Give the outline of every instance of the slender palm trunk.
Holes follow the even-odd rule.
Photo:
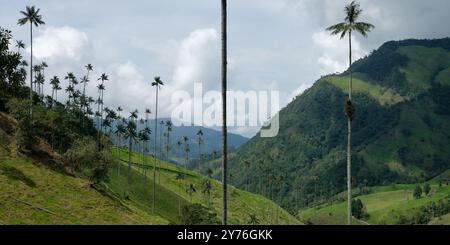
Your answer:
[[[226,111],[227,107],[226,95],[227,87],[227,0],[221,0],[222,17],[222,21],[221,25],[222,33],[222,67],[221,71],[222,79],[222,118],[223,122],[222,129],[222,224],[225,225],[227,224],[227,115]]]
[[[150,137],[149,137],[146,143],[146,154],[147,152],[147,155],[150,150],[150,143],[149,143],[151,139]],[[149,122],[148,118],[148,114],[146,114],[146,127],[149,128],[148,125],[148,120]],[[146,169],[144,173],[145,178],[146,180],[146,175],[147,171]]]
[[[104,90],[101,90],[101,98],[102,104],[101,102],[100,109],[101,111],[100,116],[101,124],[103,124],[103,110],[104,94]],[[102,84],[103,86],[103,81]]]
[[[129,143],[128,158],[128,170],[127,185],[127,189],[126,194],[127,198],[129,194],[129,191],[131,183],[131,159],[132,153],[131,155],[132,149],[132,139],[130,135]]]
[[[97,115],[97,130],[98,128],[97,133],[97,149],[99,152],[100,148],[100,136],[101,122],[99,116],[101,116],[100,113],[100,102],[99,100],[97,106],[97,113],[98,111],[99,115]],[[101,90],[99,90],[99,99],[100,101],[101,92]],[[69,100],[70,102],[70,97]]]
[[[199,158],[198,169],[200,172],[200,168],[202,163],[201,146],[201,142],[199,137],[199,144],[198,142],[199,152]]]
[[[41,86],[41,96],[44,97],[44,90],[45,76],[45,71],[43,67],[42,74],[43,78],[44,78],[42,83]]]
[[[33,30],[32,26],[33,26],[31,22],[30,23],[30,40],[31,46],[30,63],[30,74],[29,72],[30,80],[30,116],[32,116],[32,110],[33,100],[32,96],[33,90],[33,77],[32,73],[33,67]]]
[[[119,143],[117,148],[118,152],[118,164],[117,175],[120,176],[120,164],[121,166],[120,160],[121,162],[120,155],[121,140],[121,136],[122,135],[118,134],[118,139]]]
[[[145,165],[144,172],[144,179],[146,182],[147,176],[147,167],[148,169],[147,162],[147,158],[145,157],[147,154],[147,149],[148,145],[146,141],[144,144],[144,160],[143,160]]]
[[[186,166],[188,166],[189,162],[189,153],[186,149]]]
[[[143,170],[142,168],[142,174],[144,174],[145,170],[144,157],[145,143],[143,140],[141,143],[142,146],[141,151],[141,155],[142,159],[141,160]]]
[[[170,133],[168,129],[167,133],[167,137],[166,148],[166,160],[169,161],[169,149],[170,137]]]
[[[162,156],[163,152],[162,147],[163,149],[162,142],[162,136],[163,132],[162,134],[163,125],[161,125],[159,139],[160,143],[159,152],[159,156],[160,160],[164,159],[163,158]],[[158,181],[160,185],[161,181],[160,183],[161,180],[161,166],[162,162],[161,161],[159,162],[158,171]]]
[[[152,209],[152,213],[154,213],[155,209],[156,191],[156,162],[157,162],[156,158],[156,154],[157,148],[156,150],[157,142],[157,135],[158,117],[158,94],[159,86],[157,83],[156,88],[156,102],[155,121],[155,137],[154,142],[155,140],[154,149],[154,155],[153,174],[153,196]]]
[[[348,116],[348,132],[347,139],[348,137],[347,150],[347,181],[348,197],[347,195],[348,201],[348,224],[351,225],[352,219],[352,204],[351,183],[351,120]],[[351,30],[349,33],[349,69],[350,73],[349,88],[349,99],[351,102],[352,98],[352,56],[351,35]]]
[[[84,122],[85,106],[86,101],[85,92],[86,85],[88,78],[89,74],[89,70],[88,69],[86,79],[83,83],[83,98],[82,96],[83,100],[81,106],[81,110],[83,113],[82,121],[82,125],[84,126]]]
[[[51,104],[53,107],[54,95],[54,91],[56,90],[52,89],[52,95],[51,99],[52,98]]]
[[[86,80],[84,81],[83,90],[83,96],[84,100],[86,100],[85,93],[86,88],[86,84],[89,78],[89,69],[87,72]],[[82,108],[82,110],[85,112],[84,110],[86,109],[83,103]]]

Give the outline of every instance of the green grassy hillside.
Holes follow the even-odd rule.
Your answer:
[[[366,211],[369,216],[363,220],[355,220],[357,224],[408,224],[419,217],[418,212],[422,209],[433,203],[439,203],[440,201],[448,205],[450,201],[450,186],[446,185],[439,186],[437,183],[431,183],[431,192],[427,195],[423,194],[420,199],[413,198],[413,192],[416,185],[410,185],[406,184],[377,187],[370,188],[370,194],[354,197],[361,200],[365,206]],[[301,209],[298,214],[299,219],[310,224],[346,224],[347,205],[345,201],[337,201],[334,203],[330,202],[311,208]],[[449,215],[445,214],[434,218],[428,223],[432,224],[450,224]],[[347,193],[341,193],[340,195],[344,200],[343,196]]]
[[[179,222],[179,207],[188,203],[199,203],[207,207],[208,203],[207,197],[202,191],[202,183],[208,178],[170,163],[165,162],[158,159],[156,164],[157,168],[156,177],[156,202],[155,213],[174,223]],[[240,190],[232,186],[229,186],[229,200],[228,204],[229,212],[229,224],[249,224],[249,214],[255,214],[260,224],[300,224],[300,222],[287,212],[271,201],[262,196]],[[133,184],[130,199],[140,207],[151,213],[152,211],[153,189],[153,164],[154,158],[149,156],[145,156],[145,164],[141,165],[135,164],[142,162],[136,153],[133,153],[132,161],[133,163]],[[122,196],[125,191],[128,162],[128,151],[122,148],[118,154],[117,147],[114,151],[115,155],[120,154],[121,164],[114,167],[109,176],[109,180],[107,184],[113,191]],[[210,206],[216,214],[221,218],[221,183],[212,179],[211,201]],[[196,190],[192,197],[185,191],[188,184],[193,184]],[[183,175],[184,179],[177,179],[177,175]],[[145,178],[145,169],[147,178]]]
[[[17,155],[3,142],[0,147],[0,224],[7,224],[167,224],[168,221],[156,215],[152,215],[130,202],[117,200],[113,197],[92,188],[89,181],[56,171],[48,167],[46,163],[25,157]]]

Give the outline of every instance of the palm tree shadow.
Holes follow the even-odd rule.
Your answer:
[[[2,171],[5,176],[12,180],[17,180],[22,182],[28,186],[33,188],[36,187],[36,183],[30,178],[23,173],[23,172],[16,168],[8,166],[2,166],[0,170]]]

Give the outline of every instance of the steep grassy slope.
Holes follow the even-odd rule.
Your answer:
[[[449,96],[450,38],[435,40],[408,40],[396,42],[388,42],[368,56],[356,62],[354,66],[354,100],[357,110],[353,125],[353,181],[355,186],[367,185],[372,186],[393,183],[414,183],[432,178],[450,167],[450,101]],[[347,95],[348,71],[342,74],[326,76],[322,78],[280,112],[280,131],[278,137],[267,139],[256,136],[241,147],[230,159],[232,183],[242,188],[250,182],[250,190],[271,198],[272,193],[277,193],[282,197],[272,197],[284,207],[295,212],[299,207],[312,205],[345,189],[346,118],[343,112],[343,104]],[[244,161],[249,161],[251,165],[245,166]]]
[[[23,157],[14,155],[3,139],[0,148],[0,224],[7,224],[168,224],[166,220],[156,215],[151,215],[143,210],[128,202],[122,202],[99,192],[92,188],[87,180],[75,177],[50,169],[46,163]]]
[[[441,200],[448,203],[450,195],[450,186],[446,185],[440,187],[436,184],[431,184],[431,190],[429,195],[424,195],[419,199],[413,198],[413,191],[416,185],[396,185],[370,188],[372,193],[356,197],[361,200],[365,206],[369,217],[362,221],[356,222],[362,224],[366,223],[371,224],[397,224],[402,222],[406,218],[410,218],[421,208],[432,203],[436,203]],[[333,204],[329,203],[315,207],[300,210],[298,216],[301,220],[307,223],[318,224],[346,224],[346,218],[347,206],[345,201],[340,201]],[[447,214],[440,218],[433,219],[430,224],[450,224]],[[346,193],[342,193],[341,197]]]
[[[196,173],[167,162],[157,160],[156,184],[156,202],[155,213],[174,223],[179,222],[179,207],[188,203],[199,203],[207,207],[208,203],[207,197],[202,191],[202,184],[207,178]],[[248,224],[250,214],[254,214],[261,224],[300,224],[300,222],[276,204],[262,196],[240,190],[232,186],[229,186],[229,224]],[[151,213],[152,212],[153,188],[153,164],[154,158],[149,156],[145,156],[145,164],[136,164],[142,162],[136,153],[133,153],[132,161],[133,163],[133,184],[131,198],[136,204]],[[123,161],[121,165],[114,168],[110,173],[110,180],[106,183],[117,193],[124,193],[126,184],[128,153],[126,149],[121,149],[119,153],[120,157]],[[221,183],[212,179],[211,202],[211,207],[219,218],[221,213]],[[188,184],[193,184],[196,190],[192,197],[185,191]],[[176,179],[181,175],[185,177],[182,179]],[[114,154],[119,154],[116,149]]]

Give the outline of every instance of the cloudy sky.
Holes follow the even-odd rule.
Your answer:
[[[177,90],[193,91],[193,82],[202,82],[205,90],[220,89],[220,0],[132,0],[128,1],[108,0],[42,0],[36,1],[14,0],[0,0],[0,26],[12,30],[15,38],[29,44],[29,27],[17,27],[17,19],[21,18],[19,11],[32,4],[40,8],[46,25],[37,28],[34,34],[35,58],[47,62],[50,66],[46,71],[46,77],[56,75],[62,77],[70,70],[80,77],[85,74],[84,65],[90,62],[95,66],[88,92],[91,96],[96,96],[96,78],[102,73],[107,73],[111,79],[106,85],[105,104],[114,108],[120,105],[127,111],[154,107],[154,89],[150,87],[150,81],[158,74],[167,84],[161,93],[162,116],[171,116],[171,94]],[[322,75],[345,70],[347,62],[347,42],[336,37],[330,37],[323,29],[343,19],[343,6],[350,1],[342,0],[229,0],[229,88],[235,90],[280,90],[280,106],[286,105]],[[366,40],[358,35],[354,40],[354,58],[362,57],[386,41],[410,38],[440,38],[450,36],[449,0],[376,0],[360,0],[361,5],[364,10],[361,20],[370,22],[377,27]],[[236,128],[235,132],[250,136],[256,132],[256,128]]]

